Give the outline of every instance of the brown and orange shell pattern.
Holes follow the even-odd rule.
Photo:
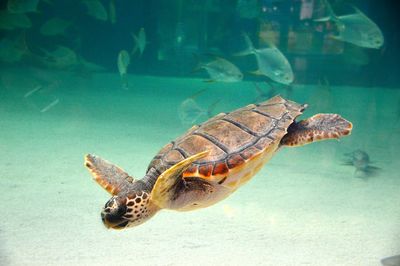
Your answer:
[[[209,155],[195,162],[183,173],[183,177],[200,177],[211,182],[217,182],[229,174],[229,171],[237,167],[245,167],[248,162],[277,142],[279,142],[287,132],[288,127],[292,124],[296,117],[300,115],[306,106],[284,99],[280,96],[276,96],[260,104],[252,104],[230,113],[222,113],[199,125],[194,126],[190,129],[182,136],[164,146],[153,159],[148,168],[148,172],[152,167],[160,174],[173,165],[188,157],[208,149]]]

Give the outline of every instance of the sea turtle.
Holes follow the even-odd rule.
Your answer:
[[[181,211],[187,211],[207,207],[222,200],[231,194],[248,181],[254,176],[281,146],[299,146],[319,140],[334,139],[351,134],[352,124],[336,114],[317,114],[308,119],[295,123],[295,118],[300,115],[307,106],[275,96],[267,101],[257,104],[252,104],[229,113],[221,113],[200,125],[195,125],[182,136],[164,146],[150,163],[144,177],[138,180],[132,177],[120,168],[94,155],[88,154],[85,158],[85,165],[99,184],[113,196],[105,205],[101,214],[102,220],[107,228],[120,229],[141,224],[146,221],[162,209],[169,209]]]

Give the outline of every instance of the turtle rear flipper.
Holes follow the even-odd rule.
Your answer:
[[[323,140],[328,139],[337,139],[343,136],[350,134],[352,129],[352,123],[351,123],[340,116],[336,114],[317,114],[305,120],[299,122],[295,122],[288,128],[288,132],[281,141],[281,145],[288,146],[299,146],[311,143],[315,141]]]
[[[130,176],[122,169],[110,163],[95,155],[87,154],[85,157],[85,165],[91,173],[98,184],[100,185],[111,194],[114,195],[118,194],[124,187],[128,186],[134,182],[134,178]]]

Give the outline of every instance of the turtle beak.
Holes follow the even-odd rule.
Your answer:
[[[129,221],[127,220],[117,221],[113,222],[112,220],[114,219],[108,219],[111,217],[107,217],[110,215],[103,212],[101,214],[101,218],[103,223],[107,229],[113,229],[120,230],[125,228]]]

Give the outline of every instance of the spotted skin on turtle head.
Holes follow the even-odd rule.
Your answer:
[[[147,192],[141,191],[132,196],[115,196],[110,199],[105,205],[101,214],[102,220],[107,228],[120,229],[124,228],[138,225],[146,221],[154,215],[158,210],[158,208],[150,202],[149,194]]]

